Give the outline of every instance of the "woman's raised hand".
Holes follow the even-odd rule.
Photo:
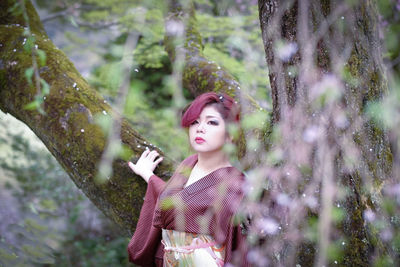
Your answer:
[[[153,172],[156,167],[163,159],[163,157],[156,158],[159,156],[159,153],[155,150],[150,151],[149,149],[146,149],[142,154],[136,164],[132,163],[133,162],[128,162],[128,166],[132,169],[134,173],[140,176],[147,182],[148,182],[149,178],[154,174]]]

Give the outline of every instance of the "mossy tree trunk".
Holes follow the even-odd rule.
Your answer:
[[[327,75],[337,73],[343,73],[338,77],[346,82],[338,102],[347,112],[349,124],[357,125],[352,135],[364,165],[352,171],[346,170],[340,147],[335,156],[334,172],[342,185],[347,188],[349,193],[344,202],[346,217],[340,227],[348,240],[346,247],[343,264],[347,266],[368,266],[371,261],[371,256],[385,252],[362,216],[367,208],[375,210],[380,189],[385,180],[390,177],[392,162],[390,147],[384,131],[363,115],[369,101],[379,100],[387,91],[379,34],[378,15],[374,0],[354,1],[354,5],[347,5],[351,2],[330,0],[320,1],[288,1],[258,0],[259,16],[272,91],[273,107],[273,124],[278,125],[288,119],[286,111],[294,110],[300,106],[309,111],[313,109],[311,102],[312,94],[311,89]],[[365,176],[369,176],[374,183],[376,196],[364,193]],[[301,266],[310,266],[315,258],[309,250],[299,257]],[[331,128],[327,135],[332,134],[340,135],[340,131]],[[290,56],[280,52],[291,49]]]

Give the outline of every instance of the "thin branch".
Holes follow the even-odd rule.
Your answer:
[[[107,21],[101,22],[91,23],[80,21],[75,20],[76,24],[81,27],[85,27],[96,30],[101,29],[103,29],[111,27],[117,25],[119,25],[119,22],[115,21],[105,22]]]
[[[71,16],[79,27],[85,27],[96,30],[101,29],[107,28],[118,24],[120,23],[116,20],[110,21],[101,21],[94,23],[85,22],[82,20],[78,19],[78,15],[81,10],[103,10],[103,8],[96,7],[85,5],[84,5],[77,3],[63,10],[49,15],[41,20],[42,23],[46,23],[53,20],[58,18],[63,17]]]

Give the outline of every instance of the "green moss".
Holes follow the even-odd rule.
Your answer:
[[[195,14],[194,7],[192,4],[188,13],[189,17],[187,25],[186,34],[186,40],[185,47],[199,51],[199,52],[203,50],[203,48],[202,39],[198,29],[198,25],[197,20]]]

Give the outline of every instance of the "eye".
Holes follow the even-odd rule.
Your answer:
[[[197,124],[198,124],[198,120],[193,121],[190,125],[192,125],[190,126]]]
[[[210,125],[218,126],[219,124],[219,122],[214,120],[212,120],[208,122]]]

